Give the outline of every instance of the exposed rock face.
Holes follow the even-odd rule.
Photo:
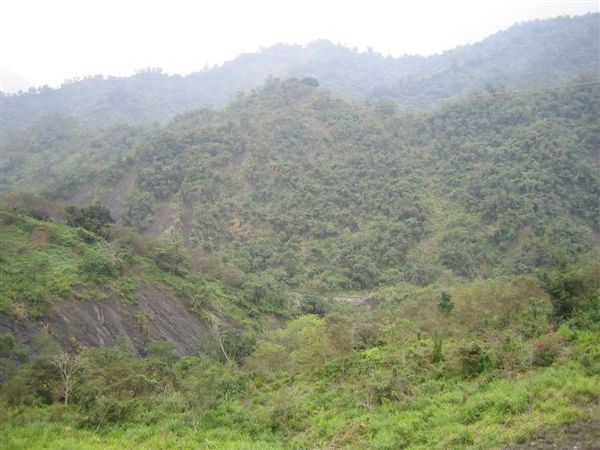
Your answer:
[[[210,328],[173,296],[153,286],[146,285],[141,288],[138,305],[127,305],[116,295],[100,301],[82,301],[71,299],[52,305],[39,322],[28,320],[16,320],[4,315],[0,315],[0,333],[9,332],[21,343],[26,345],[30,344],[37,333],[44,332],[50,334],[65,348],[72,348],[75,343],[93,347],[114,345],[120,337],[140,353],[144,351],[145,345],[149,339],[165,339],[174,343],[177,353],[181,355],[190,355],[198,353],[198,343],[211,340]]]
[[[130,345],[138,350],[143,347],[145,339],[140,321],[136,319],[134,312],[121,304],[121,300],[117,297],[111,297],[102,301],[88,301],[68,300],[52,306],[42,322],[47,326],[47,332],[57,339],[64,348],[71,348],[73,340],[85,346],[113,346],[119,337],[125,339]]]
[[[148,319],[150,335],[156,338],[166,339],[175,343],[178,353],[184,355],[195,354],[198,350],[198,343],[208,341],[212,339],[210,328],[193,313],[186,308],[178,299],[152,286],[148,285],[142,288],[139,303],[140,308],[144,312]]]
[[[12,334],[19,343],[26,345],[30,345],[33,341],[34,336],[40,331],[40,326],[29,320],[16,320],[4,314],[0,313],[0,334],[7,333]]]

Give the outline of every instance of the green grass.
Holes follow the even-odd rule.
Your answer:
[[[585,376],[578,367],[564,365],[525,373],[510,379],[441,382],[433,380],[420,386],[421,392],[408,401],[386,403],[372,408],[356,403],[350,384],[335,391],[335,396],[323,395],[308,382],[298,382],[290,391],[285,386],[279,391],[270,392],[269,401],[285,394],[295,406],[286,405],[290,414],[281,421],[279,430],[269,433],[261,408],[264,397],[258,392],[244,402],[226,401],[201,420],[194,423],[192,415],[180,405],[176,414],[169,410],[163,417],[158,409],[168,398],[157,399],[156,409],[148,411],[132,423],[102,426],[97,429],[78,426],[80,419],[77,414],[58,405],[38,408],[30,407],[5,411],[1,416],[0,449],[183,449],[188,448],[227,449],[341,448],[390,449],[440,449],[455,448],[486,449],[530,441],[546,430],[559,430],[563,425],[589,418],[591,408],[600,397],[600,376]]]

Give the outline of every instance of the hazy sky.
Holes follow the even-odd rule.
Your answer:
[[[460,45],[477,41],[517,22],[560,15],[579,15],[588,12],[598,12],[599,1],[514,1],[502,0],[456,1],[450,0],[437,2],[420,0],[400,1],[306,0],[284,1],[251,0],[243,1],[221,0],[210,1],[174,0],[163,1],[103,0],[3,0],[0,7],[0,61],[7,80],[17,74],[35,84],[57,85],[67,78],[94,74],[129,75],[144,67],[161,67],[167,72],[184,74],[199,70],[206,64],[212,65],[221,63],[245,52],[252,52],[279,42],[304,44],[317,39],[324,39],[361,49],[371,48],[382,53],[397,56],[404,54],[432,54]]]

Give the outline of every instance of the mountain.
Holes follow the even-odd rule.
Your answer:
[[[304,47],[280,45],[185,78],[150,70],[129,78],[93,78],[16,96],[4,96],[0,188],[0,447],[12,449],[71,448],[97,449],[174,448],[274,449],[595,448],[600,438],[600,226],[600,76],[593,69],[598,64],[598,14],[520,24],[476,44],[430,57],[385,58],[373,52],[359,53],[322,41]]]
[[[507,88],[521,88],[550,83],[561,84],[583,71],[597,72],[600,49],[598,42],[599,26],[598,13],[578,17],[562,17],[516,25],[475,44],[461,47],[431,57],[405,56],[399,58],[385,57],[373,51],[360,53],[325,41],[317,41],[305,46],[279,44],[257,53],[243,55],[220,66],[185,76],[169,76],[158,70],[145,70],[131,77],[93,77],[66,83],[58,89],[44,88],[14,96],[3,94],[4,113],[3,123],[6,128],[24,128],[46,115],[59,114],[77,116],[84,126],[100,128],[122,123],[137,125],[166,121],[179,113],[202,106],[223,106],[239,92],[246,92],[260,85],[270,76],[286,79],[292,77],[316,77],[324,89],[340,93],[349,98],[392,100],[402,108],[426,109],[447,99],[477,91],[503,86]]]
[[[424,114],[401,113],[388,103],[349,103],[339,96],[316,89],[312,80],[268,81],[265,86],[217,111],[202,109],[179,116],[163,128],[112,128],[94,132],[61,118],[43,120],[23,132],[10,133],[6,141],[4,187],[10,191],[25,190],[28,186],[57,200],[83,205],[102,202],[122,224],[154,237],[175,232],[186,246],[231,262],[248,274],[266,273],[291,287],[303,286],[321,290],[362,289],[403,281],[424,285],[449,276],[470,278],[529,272],[537,267],[559,265],[597,247],[599,179],[597,147],[599,134],[600,88],[597,78],[579,78],[566,85],[519,92],[503,90],[465,98]]]

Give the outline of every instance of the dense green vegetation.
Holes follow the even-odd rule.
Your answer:
[[[354,98],[392,100],[404,108],[426,108],[447,99],[491,87],[520,88],[548,83],[559,84],[566,82],[581,71],[598,72],[597,56],[600,51],[598,13],[577,17],[562,17],[519,24],[476,43],[428,57],[408,56],[393,58],[373,51],[359,52],[325,41],[317,41],[304,46],[279,44],[257,53],[243,55],[218,67],[208,68],[185,77],[164,75],[159,69],[144,70],[131,77],[93,77],[67,82],[58,89],[44,87],[16,96],[3,96],[4,112],[2,121],[5,128],[24,128],[47,115],[62,114],[77,117],[84,126],[102,128],[124,123],[138,125],[167,120],[179,113],[203,106],[223,106],[241,91],[247,91],[262,84],[266,77],[316,77],[324,88]]]
[[[325,301],[319,315],[301,315],[305,306],[318,303],[306,297],[298,308],[288,300],[271,306],[297,317],[278,329],[257,328],[252,338],[233,329],[220,333],[226,352],[178,358],[166,341],[149,341],[144,357],[136,357],[124,343],[111,348],[80,347],[68,356],[42,332],[28,348],[5,332],[0,339],[0,358],[3,382],[0,392],[2,407],[2,448],[187,448],[197,446],[209,448],[491,448],[530,440],[547,430],[598,416],[597,403],[600,398],[600,300],[599,291],[600,267],[591,260],[564,269],[500,279],[421,288],[405,284],[373,291],[364,306]],[[175,260],[163,261],[163,269],[154,268],[154,262],[120,240],[105,241],[95,234],[5,211],[2,216],[11,233],[3,233],[4,298],[12,298],[11,311],[29,310],[42,298],[46,301],[68,294],[68,283],[78,283],[81,292],[94,292],[98,284],[132,294],[131,284],[145,276],[176,289],[190,301],[189,291],[218,285]],[[43,256],[64,261],[63,267],[52,260],[53,274],[40,273],[30,290],[22,281],[23,261],[39,260]],[[85,262],[106,258],[106,246],[121,245],[123,266],[117,271],[97,271],[109,265]],[[71,370],[67,404],[63,367]],[[230,302],[250,291],[231,289]],[[81,254],[79,262],[60,253],[71,250]],[[37,287],[46,294],[22,295]],[[197,311],[205,314],[209,305],[205,303]],[[128,278],[135,269],[135,281]],[[63,287],[54,289],[60,279]]]
[[[597,163],[600,106],[598,78],[577,78],[566,87],[517,92],[501,91],[457,101],[425,115],[399,113],[386,104],[351,104],[315,88],[310,80],[268,81],[264,87],[240,99],[221,111],[198,110],[181,116],[162,129],[119,134],[104,131],[91,142],[100,142],[85,160],[80,151],[56,164],[42,163],[55,147],[39,153],[22,152],[23,144],[7,147],[9,189],[38,183],[45,178],[35,168],[63,174],[61,180],[48,177],[46,194],[57,199],[105,204],[122,224],[154,236],[164,233],[177,235],[184,245],[221,264],[232,264],[246,274],[320,292],[370,288],[404,282],[422,285],[454,277],[469,279],[504,274],[529,273],[539,267],[558,267],[574,262],[597,245],[600,174]],[[7,203],[21,203],[20,195],[8,194]],[[24,131],[23,140],[37,134]],[[65,141],[74,139],[67,130]]]
[[[398,449],[501,448],[530,443],[542,436],[568,448],[595,444],[600,437],[600,251],[598,240],[600,217],[600,78],[588,68],[598,64],[598,14],[521,24],[478,43],[431,57],[384,58],[374,52],[358,53],[322,41],[303,47],[281,45],[187,77],[169,77],[153,69],[125,79],[92,78],[15,97],[5,97],[0,216],[0,449],[65,448]],[[246,90],[220,109],[196,108],[211,103],[221,105],[239,90]]]

